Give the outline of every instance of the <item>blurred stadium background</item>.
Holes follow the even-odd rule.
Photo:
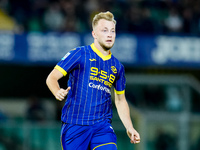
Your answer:
[[[95,13],[108,10],[114,13],[117,24],[117,36],[116,43],[111,51],[124,65],[126,69],[127,82],[126,95],[131,108],[131,114],[134,125],[141,135],[141,143],[137,145],[131,145],[114,107],[113,126],[118,137],[118,150],[200,150],[200,144],[200,36],[200,0],[0,0],[0,7],[0,123],[0,150],[60,150],[60,113],[63,103],[57,102],[47,88],[45,82],[47,76],[63,55],[76,46],[88,44],[92,43],[91,28],[91,19]],[[66,87],[67,78],[63,78],[60,83],[64,87]]]

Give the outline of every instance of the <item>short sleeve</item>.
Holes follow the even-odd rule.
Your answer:
[[[114,83],[114,89],[115,87],[114,91],[118,94],[124,94],[126,83],[125,72],[124,67],[122,64],[121,66],[116,79]]]
[[[65,55],[57,64],[55,67],[55,69],[59,70],[64,76],[66,76],[68,72],[69,72],[75,68],[76,68],[79,63],[80,65],[81,57],[81,49],[74,49],[76,50],[72,50]]]

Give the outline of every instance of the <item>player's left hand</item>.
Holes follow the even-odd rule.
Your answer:
[[[140,143],[140,136],[138,132],[133,128],[131,128],[127,130],[127,133],[130,139],[130,142],[135,144]]]

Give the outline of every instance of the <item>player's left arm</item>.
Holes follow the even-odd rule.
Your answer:
[[[115,104],[120,118],[122,122],[126,129],[128,135],[130,139],[130,142],[135,144],[140,142],[140,136],[138,132],[134,129],[130,116],[130,112],[128,104],[126,100],[124,92],[123,94],[117,94],[115,91]]]

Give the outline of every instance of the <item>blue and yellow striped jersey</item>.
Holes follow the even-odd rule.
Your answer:
[[[95,47],[93,42],[93,44],[86,46],[79,47],[67,53],[62,59],[54,68],[57,69],[65,76],[65,75],[69,74],[68,86],[72,87],[68,94],[67,99],[63,108],[62,113],[61,120],[66,123],[76,124],[83,125],[91,125],[96,123],[102,121],[106,120],[111,121],[112,115],[111,87],[114,86],[115,92],[119,94],[123,94],[125,89],[125,77],[124,66],[111,54],[105,56]]]

